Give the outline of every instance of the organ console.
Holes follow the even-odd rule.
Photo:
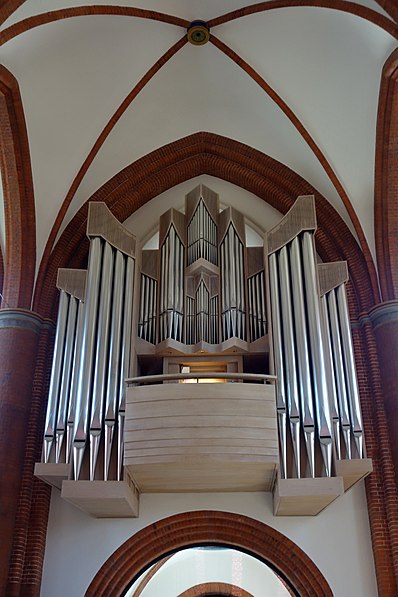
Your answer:
[[[265,237],[264,246],[247,247],[245,217],[231,206],[220,211],[218,195],[202,184],[186,195],[185,214],[172,208],[159,218],[159,248],[137,251],[134,236],[100,203],[90,203],[87,229],[90,245],[87,271],[59,269],[60,300],[41,463],[36,465],[36,475],[61,489],[63,497],[95,516],[137,516],[139,491],[257,490],[274,491],[274,514],[316,514],[352,484],[370,472],[372,463],[366,458],[345,287],[348,277],[346,263],[318,263],[314,240],[316,225],[315,202],[312,196],[299,197],[290,211]],[[206,383],[195,388],[177,382],[211,377],[211,370],[227,384]],[[200,373],[187,373],[187,364]],[[232,373],[231,354],[236,365]]]

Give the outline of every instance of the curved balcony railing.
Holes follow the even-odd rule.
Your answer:
[[[195,379],[221,379],[230,382],[255,382],[257,381],[264,384],[274,384],[278,380],[276,376],[265,374],[218,372],[197,372],[195,373],[176,373],[156,375],[141,376],[129,378],[125,380],[128,386],[137,386],[149,384],[153,385],[173,381],[181,381]]]

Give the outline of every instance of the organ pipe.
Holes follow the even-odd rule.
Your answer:
[[[332,445],[331,420],[328,396],[328,390],[325,369],[325,362],[323,341],[321,333],[321,326],[316,269],[315,265],[316,263],[312,235],[308,232],[304,232],[302,238],[302,248],[304,271],[304,281],[305,285],[308,311],[308,321],[311,357],[314,375],[314,393],[316,409],[317,425],[317,429],[326,475],[331,477]]]
[[[45,425],[44,446],[44,462],[49,462],[51,449],[54,441],[56,424],[57,411],[59,396],[59,390],[62,371],[62,362],[64,353],[66,326],[69,303],[69,298],[66,292],[61,290],[58,313],[56,333],[54,349],[53,363],[50,381],[49,395],[48,402]]]
[[[308,341],[307,334],[307,321],[305,309],[304,294],[304,288],[302,272],[302,261],[299,240],[296,236],[289,245],[290,253],[290,267],[292,282],[292,290],[294,317],[295,342],[297,350],[298,379],[300,399],[301,421],[304,432],[305,441],[311,478],[315,476],[315,453],[314,438],[315,426],[314,419],[313,398]]]
[[[125,385],[124,380],[129,377],[130,361],[131,335],[132,319],[133,289],[135,261],[130,257],[126,255],[125,260],[124,298],[124,313],[121,348],[121,357],[119,363],[119,368],[120,372],[119,377],[118,400],[118,433],[117,456],[117,481],[122,478],[123,453],[124,449],[124,431],[125,409],[126,398],[125,397]]]
[[[83,330],[81,353],[81,358],[79,366],[76,405],[76,413],[73,432],[73,453],[74,479],[79,480],[88,430],[88,421],[90,406],[92,371],[93,373],[93,354],[95,346],[96,322],[96,316],[98,305],[103,246],[103,240],[97,237],[90,242],[89,261],[87,275],[87,284]]]
[[[68,402],[70,393],[71,377],[75,343],[76,323],[79,301],[70,295],[67,323],[66,327],[65,344],[63,359],[62,378],[59,401],[56,420],[56,453],[55,462],[59,464],[66,430]]]

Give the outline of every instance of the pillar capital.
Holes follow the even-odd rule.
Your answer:
[[[23,329],[24,330],[31,331],[39,335],[43,328],[55,329],[55,325],[53,321],[49,319],[41,317],[40,315],[32,311],[22,309],[4,308],[0,310],[0,329],[11,328]]]
[[[372,308],[369,313],[369,317],[371,321],[374,331],[381,326],[387,325],[393,323],[398,323],[398,300],[390,300],[381,303]]]

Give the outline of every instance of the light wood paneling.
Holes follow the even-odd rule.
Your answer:
[[[61,490],[62,481],[69,479],[70,473],[70,464],[58,463],[36,463],[35,465],[34,474],[35,476],[48,484]]]
[[[373,468],[371,459],[367,458],[362,459],[342,460],[337,460],[335,465],[336,471],[336,475],[342,477],[344,482],[344,490],[346,491],[352,487],[353,485],[372,472]]]
[[[128,388],[125,427],[125,464],[141,492],[228,491],[269,491],[272,486],[278,461],[278,445],[274,387],[269,385],[242,383],[223,383],[195,384],[178,383]]]
[[[61,497],[83,511],[96,518],[125,518],[138,516],[139,500],[139,495],[137,490],[131,480],[127,479],[126,481],[63,481],[62,486]]]
[[[344,486],[342,477],[323,477],[319,478],[287,479],[278,479],[275,485],[273,497],[274,511],[274,515],[279,516],[313,516],[318,514],[338,497],[344,493]]]

